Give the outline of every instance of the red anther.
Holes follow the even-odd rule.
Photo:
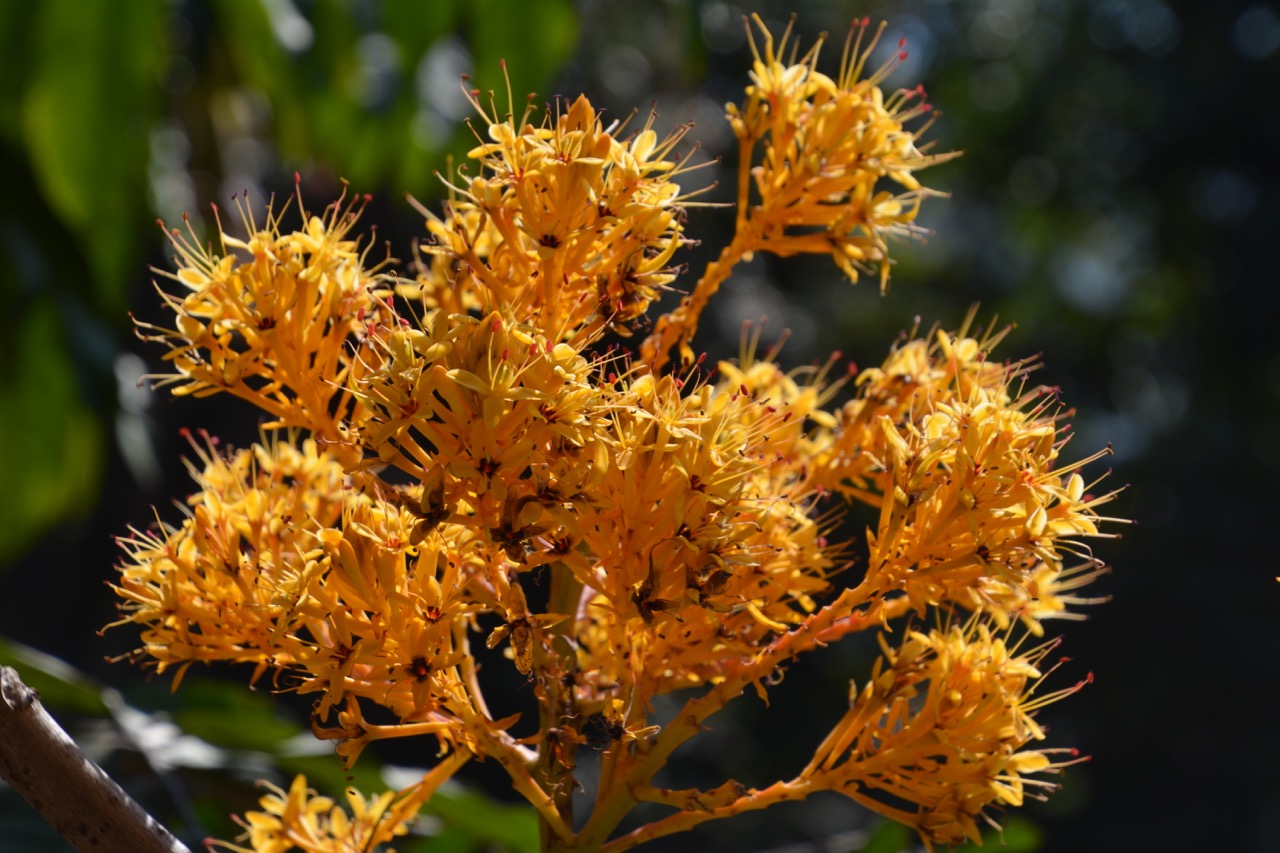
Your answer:
[[[362,200],[366,203],[372,202],[373,198],[372,193],[366,193],[362,195]]]
[[[509,348],[504,348],[502,352],[500,357],[502,361],[506,361],[509,356]]]
[[[863,17],[860,22],[860,26],[864,27],[868,27],[870,22],[870,17]]]
[[[398,318],[398,321],[401,326],[405,328],[409,328],[411,324],[407,318]]]
[[[788,411],[784,416],[782,422],[785,423],[791,418],[794,413],[792,411]]]
[[[771,414],[775,414],[777,412],[777,408],[774,406],[766,406],[766,410]]]
[[[1094,683],[1094,674],[1091,670],[1087,675],[1083,683],[1090,684]]]
[[[907,39],[904,37],[900,37],[898,44],[899,48],[902,48],[906,46]]]
[[[826,548],[828,545],[828,541],[826,537],[821,536],[817,538],[816,543],[819,548]]]
[[[300,173],[297,171],[295,171],[294,174],[295,185],[300,185],[301,181]]]
[[[1071,662],[1072,658],[1068,656],[1062,656],[1061,661],[1062,663],[1066,663]]]
[[[684,385],[684,381],[678,377],[673,380],[676,388],[679,390],[683,389]]]
[[[745,384],[740,384],[739,390],[742,396],[750,396],[750,392]]]
[[[545,351],[548,353],[552,353],[553,349],[553,345],[551,340],[547,340],[545,343]]]
[[[1070,755],[1074,758],[1080,755],[1079,749],[1072,747],[1070,750]]]
[[[365,321],[366,311],[366,307],[361,307],[358,312],[358,322],[362,323]]]
[[[608,375],[608,380],[610,384],[616,383],[617,379],[617,374],[611,371]]]
[[[852,361],[848,363],[846,368],[847,374],[851,376],[855,375],[858,371],[857,363]]]
[[[898,61],[904,61],[907,59],[908,55],[907,51],[903,50],[905,51],[900,52],[898,56]]]
[[[190,441],[192,437],[190,429],[184,426],[178,430],[180,436]]]
[[[481,93],[479,89],[474,89],[474,88],[470,90],[470,94],[474,97],[479,97]]]
[[[500,67],[505,71],[506,67],[505,58],[503,58],[499,60]]]
[[[491,331],[495,333],[501,330],[501,318],[496,318],[491,325]]]

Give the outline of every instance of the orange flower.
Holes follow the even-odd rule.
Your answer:
[[[512,110],[504,121],[482,108],[474,91],[470,98],[486,124],[489,141],[468,153],[483,166],[482,174],[453,189],[455,195],[443,219],[424,210],[434,243],[423,248],[435,260],[420,278],[422,288],[443,304],[452,300],[445,291],[474,293],[478,303],[510,313],[535,326],[554,343],[568,339],[594,317],[593,330],[608,325],[623,332],[675,277],[669,261],[683,242],[680,186],[672,180],[684,170],[683,162],[669,158],[687,126],[661,140],[653,129],[654,115],[626,141],[616,138],[620,125],[605,127],[585,96],[549,111],[541,125],[531,124],[531,107],[518,119]]]
[[[189,516],[179,528],[162,527],[156,532],[136,532],[119,540],[125,556],[115,588],[125,617],[115,624],[134,623],[143,627],[143,646],[137,654],[151,657],[160,672],[176,666],[175,685],[192,662],[220,660],[255,663],[260,675],[269,662],[283,666],[298,660],[289,649],[290,637],[298,630],[319,566],[321,531],[341,517],[343,468],[309,439],[298,446],[279,438],[223,458],[207,436],[205,447],[192,442],[204,468],[191,468],[202,489],[189,499]]]
[[[890,648],[881,634],[882,658],[876,663],[870,680],[860,689],[851,688],[849,711],[820,747],[801,776],[817,788],[832,788],[891,818],[915,827],[929,850],[936,844],[956,844],[967,840],[982,844],[977,819],[989,820],[987,808],[1022,805],[1027,786],[1052,790],[1056,785],[1027,777],[1031,774],[1057,772],[1074,761],[1055,762],[1051,755],[1069,750],[1027,748],[1030,742],[1044,740],[1044,731],[1033,719],[1038,709],[1080,689],[1081,684],[1040,697],[1033,695],[1042,673],[1039,666],[1054,643],[1024,651],[993,634],[986,623],[974,617],[965,625],[907,634],[900,648]],[[895,805],[906,802],[919,807],[914,814]]]
[[[174,394],[204,396],[224,391],[251,401],[276,419],[268,426],[304,427],[328,442],[340,439],[338,424],[351,413],[353,400],[343,386],[353,360],[347,339],[358,335],[382,313],[380,297],[387,292],[376,275],[365,268],[363,255],[347,235],[359,216],[364,202],[331,204],[323,217],[304,215],[305,227],[302,231],[282,232],[282,212],[268,211],[266,224],[259,228],[251,216],[247,201],[241,201],[241,217],[249,236],[246,242],[222,232],[223,255],[199,246],[189,224],[187,237],[175,229],[169,236],[177,251],[178,272],[161,274],[190,291],[182,296],[159,292],[177,320],[174,330],[136,321],[141,337],[163,343],[171,350],[165,356],[177,372],[159,377],[159,385],[174,385]]]
[[[859,379],[860,395],[843,408],[815,466],[815,482],[877,507],[880,516],[869,536],[868,581],[883,592],[904,590],[917,610],[947,602],[990,612],[998,623],[1021,617],[1033,632],[1041,633],[1040,620],[1065,613],[1065,605],[1091,602],[1066,593],[1086,584],[1103,570],[1080,539],[1101,536],[1097,508],[1115,495],[1088,496],[1078,469],[1107,451],[1063,467],[1058,458],[1065,442],[1053,396],[1044,389],[1018,391],[1029,364],[999,365],[985,357],[1003,333],[980,340],[938,332],[933,346],[915,339],[892,352],[884,367],[865,371]],[[1065,567],[1068,555],[1084,561],[1078,567]]]
[[[882,291],[889,277],[888,236],[918,233],[913,223],[923,198],[932,193],[921,186],[912,173],[956,155],[926,155],[916,142],[925,128],[910,130],[907,124],[929,111],[921,89],[899,90],[886,97],[879,85],[906,55],[897,55],[869,77],[862,77],[862,69],[884,26],[863,46],[867,21],[855,23],[846,42],[840,75],[833,79],[815,70],[820,42],[799,61],[784,67],[758,16],[753,18],[765,34],[765,55],[756,52],[755,69],[743,108],[728,106],[730,124],[748,152],[761,142],[763,159],[751,174],[760,203],[740,212],[753,235],[752,247],[785,256],[801,253],[829,254],[851,281],[878,266]],[[897,194],[879,187],[886,178],[905,189]],[[789,30],[776,51],[783,51]]]

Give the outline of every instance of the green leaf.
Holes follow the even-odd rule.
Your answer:
[[[494,90],[501,109],[505,106],[506,85],[500,63],[504,60],[511,80],[512,96],[517,113],[523,107],[526,95],[544,87],[570,55],[578,40],[580,23],[574,3],[569,0],[549,0],[539,3],[535,12],[522,0],[476,0],[467,6],[469,43],[475,64],[475,85],[483,92]],[[544,98],[551,93],[541,92]]]
[[[915,834],[901,824],[891,821],[883,821],[872,834],[867,844],[862,848],[861,853],[898,853],[909,848],[915,840]]]
[[[6,487],[0,491],[0,563],[13,556],[34,537],[71,510],[83,508],[95,491],[103,466],[104,439],[98,418],[81,400],[75,368],[64,340],[64,331],[53,299],[39,298],[28,304],[21,322],[14,325],[17,339],[10,343],[13,351],[20,354],[14,375],[0,377],[0,411],[7,413],[0,423],[0,479]]]
[[[13,640],[0,637],[0,664],[15,669],[25,684],[39,693],[41,702],[47,709],[69,710],[96,716],[107,716],[108,710],[101,696],[101,686],[91,678],[60,659]]]
[[[150,125],[156,113],[159,75],[166,47],[165,33],[166,7],[160,0],[114,3],[97,0],[49,0],[40,5],[31,36],[35,46],[28,85],[23,98],[23,132],[32,165],[42,192],[62,220],[80,237],[89,258],[101,309],[116,315],[124,312],[124,291],[136,253],[138,233],[134,226],[143,206]]]
[[[536,813],[531,807],[501,804],[455,783],[448,783],[437,790],[424,807],[424,813],[438,817],[447,828],[458,830],[476,839],[498,843],[521,853],[536,853],[539,849],[539,827]]]
[[[1023,817],[1011,817],[1003,821],[1004,827],[1001,833],[990,832],[984,835],[984,843],[982,847],[968,843],[956,848],[956,853],[983,853],[994,849],[1006,853],[1034,853],[1042,848],[1044,841],[1043,832],[1038,825]]]
[[[303,727],[288,719],[286,710],[273,701],[269,694],[252,690],[243,684],[205,679],[186,679],[178,695],[182,700],[182,706],[172,711],[172,719],[186,732],[224,749],[251,750],[276,753],[285,741],[307,731]]]

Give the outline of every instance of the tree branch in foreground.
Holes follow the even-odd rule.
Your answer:
[[[15,669],[0,666],[0,776],[29,803],[64,838],[84,853],[188,853],[188,849],[146,812],[80,750],[40,704],[37,693],[23,683]]]

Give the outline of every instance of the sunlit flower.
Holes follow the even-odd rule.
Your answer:
[[[474,91],[471,98],[485,125],[488,139],[467,155],[481,164],[482,173],[453,188],[455,195],[443,219],[425,211],[433,243],[423,248],[434,259],[419,284],[428,295],[450,290],[471,295],[487,308],[504,310],[537,327],[555,343],[570,337],[590,320],[624,331],[676,276],[670,260],[682,243],[681,187],[672,180],[684,169],[683,162],[671,157],[688,128],[680,128],[662,140],[653,129],[654,115],[627,138],[619,140],[620,124],[606,126],[585,96],[569,104],[558,102],[539,125],[532,123],[532,108],[500,120],[495,108],[484,109]],[[431,299],[448,303],[451,297],[438,295]]]
[[[367,853],[408,833],[410,823],[420,806],[419,799],[388,791],[368,799],[351,787],[345,792],[350,813],[331,798],[319,795],[307,786],[306,777],[297,775],[287,791],[266,782],[260,783],[270,791],[259,800],[262,811],[249,811],[241,822],[248,830],[239,840],[249,842],[248,848],[215,841],[216,846],[234,853],[281,853],[296,849],[312,853]]]
[[[461,519],[490,533],[495,548],[507,550],[519,541],[535,548],[534,537],[554,530],[566,517],[556,511],[565,498],[579,492],[603,459],[595,443],[598,391],[591,383],[592,364],[569,345],[552,341],[535,328],[512,320],[508,314],[495,312],[482,319],[431,312],[418,327],[393,328],[369,342],[381,352],[381,362],[358,381],[357,395],[371,415],[355,436],[374,464],[393,464],[418,482],[425,514]],[[528,529],[517,538],[514,531]]]
[[[759,201],[746,214],[756,247],[783,256],[801,253],[829,254],[852,281],[878,266],[882,290],[889,277],[888,236],[916,234],[914,223],[921,200],[929,194],[912,174],[951,155],[926,155],[916,143],[924,128],[909,130],[908,123],[930,111],[921,89],[899,90],[887,97],[879,86],[906,54],[897,54],[871,75],[862,77],[863,68],[883,29],[883,25],[864,47],[865,20],[851,28],[839,75],[834,79],[816,71],[817,45],[800,61],[784,67],[766,33],[764,56],[758,55],[744,108],[729,107],[730,124],[744,144],[762,143],[762,161],[752,172]],[[880,187],[884,178],[903,188],[898,194]]]
[[[636,357],[602,343],[643,327],[645,310],[676,280],[688,196],[676,182],[689,168],[678,148],[688,127],[660,138],[652,115],[637,129],[604,122],[586,98],[556,100],[543,117],[482,105],[472,165],[452,175],[443,216],[424,210],[430,241],[407,276],[367,260],[349,233],[364,204],[339,202],[290,233],[273,212],[260,228],[240,201],[247,238],[221,234],[220,251],[201,247],[192,230],[172,233],[180,294],[160,292],[174,325],[137,323],[143,337],[164,343],[172,371],[157,382],[185,395],[236,394],[269,414],[261,443],[224,452],[211,437],[197,443],[185,520],[121,538],[120,624],[137,624],[143,639],[133,655],[176,677],[196,662],[243,662],[275,689],[313,696],[311,730],[350,768],[372,743],[403,737],[433,738],[438,760],[416,786],[339,806],[295,778],[288,791],[273,787],[244,821],[246,850],[364,853],[403,835],[420,805],[467,760],[492,758],[538,813],[544,847],[618,852],[711,819],[832,789],[919,830],[926,846],[980,839],[978,820],[1049,785],[1033,777],[1066,766],[1041,747],[1035,710],[1075,689],[1034,696],[1051,642],[1027,650],[1010,638],[1095,601],[1080,592],[1106,570],[1084,543],[1110,521],[1082,468],[1100,455],[1064,463],[1068,431],[1054,390],[1029,385],[1032,361],[997,363],[989,355],[1004,334],[971,335],[972,314],[957,334],[910,335],[875,369],[835,371],[842,358],[788,370],[749,333],[740,356],[706,375],[690,344],[705,305],[737,263],[757,252],[829,254],[849,278],[889,272],[889,239],[918,232],[919,170],[942,160],[919,143],[924,91],[879,88],[904,55],[863,74],[880,34],[855,21],[836,77],[817,70],[821,40],[801,56],[789,28],[776,42],[755,16],[761,35],[744,104],[727,108],[741,151],[735,236],[675,309],[657,318]],[[752,789],[730,779],[706,790],[658,788],[662,766],[727,703],[753,688],[763,698],[798,656],[863,630],[881,630],[882,659],[798,778]],[[489,672],[521,680],[536,714],[489,711]],[[591,814],[574,816],[575,763],[584,749],[600,752]],[[865,554],[835,538],[847,509],[870,507]],[[658,803],[673,812],[618,835],[623,818],[639,803]],[[685,694],[678,712],[657,717],[657,696]],[[895,619],[940,626],[891,636]],[[852,379],[853,399],[835,409],[832,399]],[[678,344],[682,368],[666,369]]]
[[[142,626],[142,652],[153,660],[160,672],[177,666],[177,680],[193,662],[231,661],[257,664],[261,673],[268,662],[288,664],[290,638],[300,625],[314,579],[321,571],[321,531],[342,516],[343,467],[308,440],[297,446],[279,437],[264,444],[223,457],[211,440],[193,444],[203,467],[190,467],[202,489],[188,500],[188,517],[180,527],[162,526],[156,531],[134,531],[119,541],[125,555],[115,589],[122,599],[123,620]]]
[[[691,341],[703,310],[737,261],[763,250],[783,257],[800,254],[828,255],[852,282],[877,271],[884,292],[890,273],[889,239],[924,234],[915,222],[922,200],[937,193],[922,186],[914,173],[958,155],[929,153],[919,141],[929,124],[911,129],[912,122],[930,112],[922,87],[900,89],[886,95],[880,85],[905,58],[904,43],[884,65],[866,77],[863,69],[885,26],[864,43],[869,21],[855,21],[846,40],[839,73],[834,79],[816,70],[821,41],[797,60],[794,42],[788,54],[789,28],[777,45],[757,14],[752,16],[764,39],[763,54],[748,28],[755,61],[744,105],[727,104],[727,116],[740,144],[736,230],[734,239],[678,308],[658,319],[641,352],[644,362],[656,368],[664,364],[670,347],[678,345],[683,361],[692,360]]]
[[[338,440],[337,424],[350,413],[352,401],[343,384],[352,362],[348,339],[359,334],[381,314],[379,277],[365,267],[363,254],[347,236],[364,204],[336,202],[322,216],[306,216],[302,231],[283,231],[283,212],[268,211],[265,225],[257,225],[245,199],[239,207],[248,240],[221,233],[222,253],[200,246],[193,232],[172,231],[169,238],[177,251],[177,273],[160,273],[186,289],[185,295],[158,291],[177,322],[173,330],[138,321],[139,335],[170,347],[165,357],[176,372],[159,377],[161,385],[172,385],[175,395],[205,396],[224,391],[249,400],[275,418],[271,425],[307,428],[323,440]]]
[[[917,610],[947,601],[990,612],[1001,625],[1009,618],[1022,618],[1034,632],[1041,632],[1040,619],[1065,614],[1065,606],[1091,601],[1067,594],[1091,580],[1102,570],[1080,539],[1101,536],[1098,508],[1115,494],[1089,495],[1079,469],[1102,453],[1064,466],[1058,458],[1067,440],[1053,393],[1041,388],[1023,389],[1027,364],[1001,365],[985,358],[1002,334],[982,341],[938,332],[933,346],[916,339],[895,350],[882,368],[867,370],[859,379],[860,395],[841,410],[830,439],[815,465],[816,482],[876,507],[880,515],[869,534],[868,582],[886,592],[903,589]],[[1066,568],[1068,558],[1079,560],[1079,567]]]
[[[909,632],[899,648],[891,648],[881,635],[883,654],[865,685],[851,689],[849,711],[826,739],[802,775],[818,787],[831,787],[894,819],[915,827],[927,846],[982,841],[977,820],[991,821],[987,809],[1021,805],[1029,789],[1051,790],[1057,786],[1029,775],[1056,772],[1073,761],[1056,762],[1052,755],[1072,751],[1031,747],[1045,736],[1034,718],[1038,709],[1080,689],[1080,685],[1036,697],[1035,690],[1042,675],[1041,664],[1053,643],[1025,650],[993,633],[983,621],[972,619],[964,626]],[[902,807],[907,802],[917,805],[915,813]]]

